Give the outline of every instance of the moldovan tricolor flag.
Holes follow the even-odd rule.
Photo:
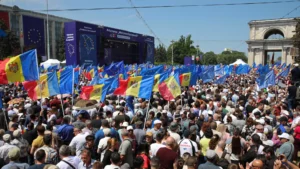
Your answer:
[[[180,81],[180,85],[183,86],[189,86],[196,85],[197,77],[196,73],[188,72],[190,73],[185,73],[180,75],[179,77]]]
[[[137,76],[135,77],[130,77],[126,80],[120,80],[119,82],[119,86],[114,92],[115,95],[122,95],[138,97],[139,98],[150,99],[152,92],[154,80],[154,76]]]
[[[34,81],[39,79],[39,71],[37,63],[38,63],[36,55],[36,50],[31,50],[29,51],[14,57],[5,59],[4,61],[0,61],[0,84],[7,84],[10,82],[19,82],[30,81]]]
[[[94,100],[103,102],[105,99],[106,95],[109,85],[101,84],[100,85],[88,86],[86,86],[82,87],[80,97],[81,98],[85,100]]]
[[[154,79],[154,83],[153,90],[151,91],[155,92],[159,92],[159,91],[158,87],[160,83],[161,83],[169,77],[169,72],[164,72],[166,73],[160,74],[155,75]]]
[[[177,72],[174,76],[171,76],[160,84],[159,85],[159,91],[162,96],[165,100],[170,101],[174,99],[181,94],[181,88],[179,84],[179,76]]]
[[[23,85],[26,90],[27,90],[29,97],[33,100],[41,99],[42,98],[46,98],[51,96],[60,94],[60,92],[58,84],[57,76],[56,72],[50,72],[48,73],[40,76],[40,77],[39,81],[29,81],[23,82]]]

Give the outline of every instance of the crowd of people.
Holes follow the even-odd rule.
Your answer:
[[[236,169],[271,169],[298,168],[298,152],[300,148],[300,107],[297,103],[297,83],[300,79],[300,69],[296,66],[289,77],[280,79],[283,85],[271,86],[265,89],[258,89],[256,82],[257,75],[253,71],[246,75],[231,74],[223,85],[218,85],[211,83],[203,84],[200,79],[194,87],[182,87],[182,94],[175,99],[167,102],[159,94],[154,92],[150,100],[134,98],[134,111],[128,105],[125,97],[111,95],[107,96],[105,101],[89,108],[73,109],[71,97],[64,98],[62,102],[55,96],[35,101],[29,99],[21,84],[13,84],[2,86],[4,91],[3,100],[3,108],[0,114],[0,167],[4,169],[123,169],[215,169],[223,168]],[[9,104],[14,98],[25,98],[21,102]],[[88,84],[82,76],[81,81]],[[79,96],[74,96],[75,102]]]

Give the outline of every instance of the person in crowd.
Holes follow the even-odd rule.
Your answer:
[[[84,147],[84,145],[86,142],[85,138],[86,138],[87,135],[88,137],[88,133],[82,133],[82,127],[84,126],[78,126],[78,128],[76,127],[74,127],[74,133],[75,137],[73,137],[69,145],[71,147],[72,147],[76,149],[76,155],[79,157]]]
[[[4,134],[3,137],[4,145],[0,147],[0,157],[2,160],[3,158],[5,162],[8,163],[9,161],[8,152],[9,154],[10,149],[15,148],[16,146],[11,144],[11,135],[9,134]]]
[[[28,163],[28,155],[29,145],[27,141],[23,138],[22,137],[21,132],[20,130],[16,130],[13,133],[13,137],[15,138],[11,141],[11,145],[13,145],[17,146],[20,150],[20,156],[19,161],[23,163]]]
[[[142,126],[143,122],[139,120],[140,121],[135,122],[135,128],[133,132],[136,138],[138,146],[139,145],[140,145],[142,141],[145,136],[146,133],[145,130],[142,129]]]
[[[33,140],[31,147],[30,154],[32,154],[33,155],[36,149],[37,149],[43,146],[44,145],[43,136],[44,138],[45,127],[43,125],[39,125],[35,128],[37,128],[37,132],[38,134],[37,138]]]
[[[89,150],[91,153],[91,157],[92,159],[96,159],[97,157],[97,149],[94,143],[95,138],[94,135],[88,135],[87,137],[86,135],[85,141],[86,139],[86,143],[84,145],[84,149]]]
[[[100,161],[102,161],[104,157],[104,155],[107,150],[107,148],[108,140],[111,139],[110,134],[110,129],[108,128],[104,128],[103,131],[105,137],[101,139],[100,139],[97,150],[97,153],[100,154]]]
[[[151,158],[156,156],[157,151],[162,147],[166,147],[166,146],[162,144],[163,135],[160,131],[158,134],[157,132],[156,138],[156,142],[151,144],[150,147],[149,154]],[[148,137],[150,137],[149,135]]]
[[[81,161],[78,165],[78,169],[92,169],[93,165],[95,161],[96,160],[93,160],[91,155],[92,155],[90,151],[86,149],[83,149],[81,152]]]
[[[29,169],[43,169],[45,167],[46,163],[46,154],[44,150],[42,149],[40,149],[36,151],[35,156],[36,156],[35,160],[35,164],[29,167]]]
[[[36,151],[40,150],[44,150],[46,154],[46,158],[45,162],[49,164],[57,164],[58,160],[58,154],[56,150],[51,147],[52,139],[52,135],[50,134],[45,134],[43,138],[44,145],[36,150]],[[37,157],[36,152],[34,155],[34,159],[38,158]]]
[[[214,150],[212,150],[208,149],[205,154],[206,154],[207,161],[205,162],[207,163],[201,164],[199,165],[198,169],[218,169],[221,167],[216,165],[218,160],[218,157]]]
[[[114,138],[110,138],[107,142],[107,150],[106,150],[103,158],[101,162],[102,162],[103,166],[109,165],[111,164],[111,160],[110,160],[112,153],[117,152],[118,152],[119,146],[119,142]]]
[[[121,132],[122,140],[123,140],[119,148],[119,152],[121,156],[121,160],[125,163],[128,163],[130,166],[131,168],[133,165],[133,160],[132,141],[129,137],[129,134],[127,130],[126,129],[122,129]]]
[[[59,150],[59,155],[61,160],[56,166],[60,169],[74,169],[74,168],[76,169],[80,162],[80,159],[76,156],[71,156],[71,151],[70,147],[66,145],[62,145]]]
[[[279,155],[284,154],[288,160],[292,162],[294,150],[294,145],[290,142],[289,141],[290,137],[289,134],[285,133],[282,133],[282,134],[277,137],[279,137],[282,144],[278,150],[277,155]]]
[[[119,167],[122,162],[121,159],[120,154],[116,152],[113,152],[110,157],[110,160],[111,164],[107,165],[106,164],[104,169],[120,169],[120,167]]]
[[[156,156],[159,159],[160,163],[160,168],[173,168],[173,164],[177,158],[177,153],[178,152],[174,151],[174,144],[176,144],[176,143],[174,139],[175,138],[169,137],[168,138],[166,141],[166,147],[162,147],[157,151]]]
[[[161,130],[162,122],[161,120],[155,120],[154,123],[154,127],[149,131],[153,134],[153,138],[155,141],[156,137],[156,134]]]
[[[14,147],[10,149],[7,155],[8,160],[9,158],[9,163],[1,168],[4,169],[8,169],[17,168],[28,169],[29,167],[30,166],[26,163],[21,163],[19,162],[20,154],[20,149],[18,147]]]
[[[189,153],[191,157],[192,156],[198,156],[198,148],[197,143],[192,140],[191,141],[192,133],[191,134],[190,130],[185,130],[183,136],[184,134],[184,139],[183,139],[178,142],[180,153],[180,157],[183,157],[184,152],[185,153]]]

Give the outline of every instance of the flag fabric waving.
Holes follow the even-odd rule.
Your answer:
[[[36,55],[36,50],[31,50],[29,51],[14,57],[5,59],[4,61],[0,61],[0,84],[7,84],[10,82],[19,82],[30,81],[34,81],[39,79],[39,71],[37,63],[38,63]]]
[[[87,86],[83,86],[81,90],[80,97],[81,98],[85,100],[94,100],[103,102],[105,99],[107,91],[109,86],[104,84],[99,84],[101,85]]]
[[[214,70],[214,66],[209,66],[211,67],[208,67],[205,71],[201,73],[200,77],[204,83],[212,82],[214,78],[215,75],[214,72],[215,74]]]
[[[72,87],[74,78],[73,80],[73,68],[71,67],[67,67],[61,71],[59,71],[57,72],[57,76],[60,92],[60,94],[70,94],[74,93],[72,91],[73,88]]]
[[[275,84],[275,75],[274,70],[269,71],[266,75],[261,75],[259,78],[258,82],[259,82],[258,84],[260,89],[266,88],[270,86],[274,86]]]
[[[189,72],[190,73],[185,73],[180,75],[179,77],[180,81],[180,85],[183,86],[189,86],[196,85],[197,79],[197,75],[195,73]]]
[[[224,84],[226,80],[226,79],[228,76],[229,75],[225,75],[223,76],[218,79],[214,81],[214,84]]]
[[[161,83],[166,79],[169,77],[169,72],[164,72],[166,73],[160,74],[155,75],[154,80],[153,90],[151,91],[155,92],[159,92],[159,91],[158,87],[160,83]]]
[[[283,77],[287,77],[290,71],[290,65],[284,68],[283,69],[277,76],[276,78]]]
[[[138,97],[139,98],[150,99],[152,92],[153,85],[154,81],[154,76],[137,76],[135,77],[130,77],[126,80],[119,80],[119,86],[114,92],[115,95],[122,95]]]
[[[49,97],[55,95],[60,94],[58,83],[57,76],[56,72],[50,72],[41,76],[40,77],[39,81],[29,81],[23,82],[24,87],[27,91],[29,96],[32,100],[37,100],[37,99]]]
[[[170,101],[174,99],[181,94],[181,88],[179,84],[179,74],[177,73],[173,76],[171,76],[160,84],[159,85],[159,91],[162,96],[165,100]]]

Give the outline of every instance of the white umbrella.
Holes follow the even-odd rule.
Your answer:
[[[60,66],[60,61],[56,59],[49,59],[46,61],[41,63],[40,66],[44,66],[45,69],[49,68],[48,67],[57,65]]]
[[[248,63],[246,63],[242,60],[240,59],[238,59],[233,63],[229,65],[241,65],[239,64],[243,65],[246,65]]]

